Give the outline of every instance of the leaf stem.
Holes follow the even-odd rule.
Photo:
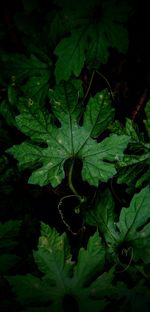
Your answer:
[[[80,195],[79,194],[75,188],[72,182],[72,178],[74,163],[74,159],[71,164],[68,176],[68,181],[69,187],[72,191],[75,196],[79,199],[80,203],[80,204],[85,202],[86,200],[86,198],[84,196]]]

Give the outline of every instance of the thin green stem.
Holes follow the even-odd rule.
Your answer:
[[[85,202],[86,202],[86,197],[82,195],[79,194],[75,188],[72,182],[72,177],[74,165],[74,160],[73,160],[70,167],[68,178],[68,183],[69,187],[72,191],[74,195],[77,195],[75,196],[79,199],[80,203],[81,204]]]
[[[72,177],[74,164],[74,159],[71,164],[68,177],[68,181],[69,187],[72,191],[74,195],[75,194],[80,200],[80,196],[73,185],[72,181]]]

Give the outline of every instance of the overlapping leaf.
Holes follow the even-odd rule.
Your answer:
[[[72,74],[77,76],[81,73],[85,60],[90,68],[98,68],[101,63],[106,63],[109,55],[109,47],[116,48],[119,52],[123,53],[127,51],[128,43],[128,36],[126,28],[124,28],[122,23],[127,21],[130,9],[127,3],[122,2],[120,5],[113,0],[100,2],[96,0],[87,2],[83,1],[71,5],[68,1],[54,1],[63,8],[64,14],[70,22],[70,27],[71,35],[62,39],[53,52],[58,56],[58,60],[56,64],[56,69],[55,73],[57,82],[61,80],[68,80]]]
[[[25,97],[30,98],[35,101],[42,102],[45,98],[46,94],[48,91],[48,83],[50,78],[51,72],[51,62],[48,56],[46,62],[41,60],[34,55],[30,55],[30,57],[20,54],[9,54],[1,53],[2,65],[2,72],[5,77],[6,73],[10,80],[12,80],[12,84],[14,85],[16,84],[23,92]],[[17,107],[17,102],[16,105]]]
[[[135,188],[140,188],[145,185],[149,183],[150,173],[150,145],[149,141],[145,141],[143,134],[139,130],[137,125],[130,119],[126,119],[126,123],[124,128],[117,123],[112,127],[114,131],[119,134],[125,134],[130,135],[131,139],[127,153],[124,156],[123,160],[119,162],[119,172],[117,182],[120,184],[124,183],[127,184],[127,192],[133,192]],[[149,111],[149,100],[145,108],[146,118],[144,122],[149,137],[149,120],[150,116]]]
[[[85,30],[82,29],[77,31],[72,32],[72,35],[68,38],[62,39],[58,46],[57,46],[55,50],[55,54],[59,56],[59,58],[57,62],[55,72],[56,78],[58,82],[62,80],[68,80],[70,77],[72,72],[73,72],[75,76],[79,76],[80,72],[84,65],[85,57],[84,52],[86,44],[85,45],[84,36]]]
[[[150,239],[150,230],[149,215],[150,189],[148,185],[138,193],[134,195],[128,208],[122,208],[119,219],[119,222],[116,223],[114,216],[113,207],[113,203],[110,195],[107,190],[101,197],[99,201],[96,205],[94,209],[87,214],[86,221],[90,224],[98,226],[100,230],[103,234],[108,245],[111,250],[114,246],[118,247],[121,243],[126,242],[128,246],[133,249],[133,256],[134,260],[142,259],[146,263],[150,263],[150,253],[149,249]]]
[[[142,258],[145,262],[150,262],[150,253],[149,249],[150,239],[150,223],[147,223],[149,219],[149,210],[150,194],[150,190],[149,186],[148,186],[143,189],[137,194],[135,194],[128,208],[122,208],[117,226],[121,234],[121,239],[124,240],[129,241],[133,249],[135,259]]]
[[[65,176],[64,167],[66,160],[71,159],[73,163],[75,158],[81,159],[83,165],[82,170],[82,178],[90,184],[96,186],[98,185],[99,181],[106,181],[116,173],[115,164],[119,159],[121,160],[123,156],[123,152],[129,141],[129,137],[125,135],[112,135],[99,143],[92,138],[103,132],[108,126],[113,117],[113,110],[111,109],[110,98],[108,91],[104,90],[89,101],[87,108],[84,114],[83,126],[80,126],[78,122],[81,109],[78,104],[78,91],[70,84],[64,83],[57,87],[55,91],[50,91],[51,106],[54,114],[61,124],[60,128],[50,124],[49,119],[39,110],[32,115],[34,103],[32,106],[32,110],[21,114],[16,119],[19,129],[26,134],[37,141],[45,142],[46,147],[37,146],[31,141],[26,141],[19,145],[14,146],[8,150],[18,161],[22,168],[33,166],[40,167],[34,171],[29,179],[29,183],[43,185],[51,183],[53,187],[57,186]],[[38,121],[40,124],[38,127]]]
[[[116,228],[115,221],[114,206],[114,202],[111,193],[107,188],[98,198],[96,203],[94,209],[89,210],[86,215],[86,220],[88,224],[94,225],[99,228],[99,229],[104,236],[106,241],[110,247],[111,244],[113,246],[119,239],[119,237]]]

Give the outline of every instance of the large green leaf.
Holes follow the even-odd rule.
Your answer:
[[[81,109],[78,104],[78,92],[72,84],[64,83],[57,87],[55,91],[50,91],[51,106],[54,114],[62,125],[60,127],[50,126],[49,119],[44,115],[39,112],[35,113],[31,116],[31,112],[23,113],[16,118],[19,129],[33,139],[38,140],[38,132],[39,134],[39,139],[46,143],[46,147],[37,146],[30,141],[26,141],[19,145],[14,146],[8,150],[19,162],[21,168],[33,166],[40,167],[34,171],[29,179],[29,183],[43,185],[51,183],[53,187],[57,186],[65,176],[64,165],[67,160],[71,159],[73,165],[75,159],[80,159],[83,165],[82,170],[82,178],[91,185],[98,186],[99,181],[106,181],[111,177],[116,174],[115,163],[123,158],[123,152],[129,141],[129,137],[125,135],[119,136],[115,134],[105,138],[102,142],[98,143],[92,138],[103,132],[108,126],[114,114],[110,106],[110,96],[108,91],[104,90],[89,101],[87,108],[84,114],[83,123],[81,127],[78,122]],[[37,123],[41,123],[40,127]]]
[[[64,305],[69,304],[69,300],[72,300],[72,304],[76,307],[78,311],[91,311],[92,308],[96,312],[103,311],[108,303],[106,289],[108,285],[109,290],[113,278],[112,271],[101,274],[103,270],[105,259],[105,250],[97,231],[89,240],[86,249],[82,248],[80,249],[77,263],[72,262],[67,239],[65,234],[59,235],[55,229],[51,229],[48,225],[42,223],[41,228],[41,235],[38,246],[38,250],[34,252],[34,257],[39,269],[44,275],[40,278],[36,277],[30,274],[21,276],[8,277],[8,280],[16,294],[18,300],[22,306],[42,309],[49,306],[49,310],[53,312],[62,312]],[[97,296],[97,290],[104,286],[105,290],[101,296]]]

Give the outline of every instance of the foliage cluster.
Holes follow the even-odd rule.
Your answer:
[[[126,311],[149,311],[150,307],[149,287],[150,273],[150,225],[149,220],[150,184],[150,100],[146,102],[142,131],[140,125],[127,117],[124,124],[116,117],[116,110],[111,87],[107,79],[101,72],[101,67],[108,63],[112,50],[119,55],[127,53],[128,45],[128,19],[133,15],[133,10],[126,2],[113,0],[101,1],[88,1],[82,0],[74,2],[54,0],[43,7],[42,0],[22,0],[20,5],[16,0],[16,8],[11,20],[9,8],[4,6],[3,20],[0,25],[0,40],[3,48],[0,53],[1,72],[0,77],[0,141],[1,145],[0,158],[0,197],[1,201],[0,248],[1,290],[1,311],[55,312],[68,311],[106,311],[114,309],[119,312]],[[91,87],[98,75],[104,82],[95,93]],[[7,44],[8,36],[11,46]]]

